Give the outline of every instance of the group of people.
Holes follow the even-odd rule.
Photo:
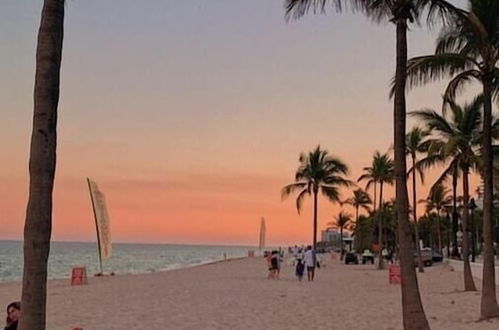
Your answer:
[[[298,248],[296,245],[295,248],[290,250],[294,257],[293,264],[295,267],[295,274],[299,281],[302,281],[306,268],[308,281],[313,281],[315,276],[315,268],[320,266],[316,253],[310,246]],[[284,255],[283,251],[279,249],[264,253],[267,260],[269,273],[267,279],[279,279],[281,265],[284,259]]]
[[[305,267],[307,271],[307,277],[308,281],[313,281],[315,276],[315,268],[320,266],[315,249],[314,251],[310,245],[305,248],[307,249],[295,247],[293,252],[294,258],[295,270],[295,274],[300,282],[303,278]]]

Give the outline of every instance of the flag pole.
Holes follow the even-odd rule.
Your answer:
[[[265,246],[265,241],[266,229],[265,220],[263,216],[261,219],[260,231],[259,244],[259,252],[261,256],[262,250]]]
[[[101,247],[99,231],[99,227],[97,223],[97,216],[95,207],[95,203],[94,201],[92,192],[89,178],[87,178],[87,182],[89,189],[92,205],[93,212],[94,214],[94,218],[96,226],[97,237],[99,261],[100,267],[100,273],[103,274],[102,260],[101,253]]]

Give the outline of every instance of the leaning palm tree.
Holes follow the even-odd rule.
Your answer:
[[[24,231],[24,261],[21,306],[23,310],[19,330],[39,329],[44,330],[46,326],[46,294],[47,264],[50,246],[52,215],[52,194],[55,174],[56,156],[56,134],[61,60],[62,54],[65,6],[63,0],[45,0],[42,11],[36,54],[36,68],[34,94],[34,112],[29,165],[30,182],[29,187],[29,196]]]
[[[430,133],[418,127],[414,127],[406,136],[406,154],[409,155],[412,161],[412,170],[409,171],[408,178],[411,173],[412,175],[413,208],[413,216],[415,227],[415,234],[416,246],[418,257],[418,266],[419,272],[424,272],[424,266],[421,254],[418,224],[417,212],[417,208],[416,183],[416,170],[415,165],[417,157],[420,154],[426,153],[428,150],[429,144],[426,139]],[[418,171],[422,182],[424,178],[423,171]]]
[[[406,103],[405,98],[407,54],[407,36],[408,24],[417,20],[424,10],[428,8],[428,21],[432,22],[435,18],[452,13],[457,9],[446,0],[298,0],[285,0],[286,17],[300,18],[311,9],[315,12],[319,10],[323,12],[327,4],[333,4],[337,10],[342,10],[345,4],[351,4],[354,9],[361,11],[377,22],[392,22],[396,27],[396,66],[394,84],[394,138],[396,190],[398,226],[400,241],[399,251],[401,264],[401,275],[403,283],[402,290],[402,304],[404,329],[430,329],[422,305],[415,271],[413,266],[412,233],[409,221],[408,199],[406,181],[405,137],[406,115]]]
[[[470,103],[462,107],[448,100],[448,107],[451,111],[444,111],[443,116],[430,109],[411,112],[411,115],[422,121],[433,134],[433,138],[428,140],[430,144],[428,157],[422,159],[418,165],[419,168],[441,165],[448,165],[435,184],[440,184],[450,176],[455,176],[455,168],[459,169],[462,175],[463,191],[462,231],[467,234],[468,222],[469,178],[469,174],[472,169],[478,169],[480,165],[479,148],[482,138],[481,126],[482,118],[481,112],[483,105],[483,97],[479,96]],[[468,258],[468,236],[463,234],[463,247],[462,251],[464,266],[464,285],[466,291],[476,291]]]
[[[441,254],[442,250],[442,245],[441,222],[442,213],[445,209],[451,205],[452,201],[452,196],[449,195],[450,190],[444,187],[443,184],[439,183],[432,188],[429,193],[428,196],[425,200],[421,200],[420,202],[424,202],[426,205],[426,212],[429,213],[436,210],[437,216],[437,230],[438,250]]]
[[[332,228],[337,228],[340,230],[340,234],[341,250],[340,260],[343,260],[345,252],[344,250],[343,243],[343,229],[348,228],[352,221],[352,215],[349,214],[343,211],[339,211],[341,212],[335,217],[335,221],[328,223],[328,225],[334,227]]]
[[[327,150],[323,150],[318,145],[315,149],[307,154],[302,153],[299,158],[300,165],[295,174],[295,182],[288,185],[282,188],[281,195],[283,199],[296,191],[299,191],[296,201],[297,212],[300,213],[304,198],[308,195],[313,195],[313,245],[314,249],[316,248],[317,238],[318,195],[320,191],[330,202],[339,203],[340,199],[339,187],[349,187],[352,183],[344,177],[348,174],[348,167],[340,159],[330,155]]]
[[[361,208],[368,212],[370,211],[369,205],[372,203],[371,199],[368,193],[363,190],[359,188],[353,191],[353,196],[349,198],[342,202],[342,204],[348,204],[354,207],[355,209],[355,223],[357,223],[359,218],[359,208]]]
[[[452,77],[444,93],[445,99],[454,99],[458,93],[463,91],[467,83],[478,82],[482,86],[484,98],[483,121],[483,133],[484,137],[482,142],[484,195],[483,206],[483,226],[484,246],[482,294],[481,303],[481,318],[488,318],[499,316],[499,307],[497,301],[495,284],[493,214],[493,166],[492,143],[492,99],[498,95],[499,89],[499,23],[499,0],[469,0],[469,6],[468,11],[455,16],[451,25],[442,31],[437,41],[435,55],[417,57],[410,60],[408,66],[409,87],[441,79],[445,77]]]
[[[382,211],[383,201],[383,188],[384,184],[394,185],[394,164],[388,154],[380,154],[379,151],[376,151],[373,158],[372,165],[369,167],[364,168],[365,173],[359,177],[358,181],[367,180],[368,185],[372,182],[379,183],[379,202],[378,213]],[[381,256],[381,252],[383,248],[383,221],[381,216],[377,216],[378,220],[378,236],[379,254],[380,256],[378,266],[379,269],[383,269],[383,259]]]

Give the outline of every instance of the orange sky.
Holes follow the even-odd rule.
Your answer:
[[[53,239],[58,240],[95,240],[95,229],[85,178],[90,176],[107,196],[114,241],[172,243],[257,244],[260,217],[266,217],[269,245],[307,243],[311,240],[311,203],[307,200],[302,216],[297,216],[293,197],[281,203],[279,190],[293,179],[299,153],[308,151],[319,144],[351,166],[351,178],[356,180],[364,166],[369,166],[374,150],[387,151],[392,141],[392,105],[387,96],[394,65],[394,31],[392,25],[376,26],[358,15],[309,16],[298,22],[284,23],[282,1],[217,1],[208,6],[203,0],[174,2],[123,0],[118,7],[113,1],[88,0],[68,2],[61,83],[57,174],[54,198]],[[27,166],[32,114],[32,96],[34,69],[34,53],[41,3],[7,2],[0,2],[0,42],[10,46],[0,52],[0,102],[4,116],[0,125],[0,164],[0,239],[21,239],[27,196]],[[408,97],[408,110],[439,106],[443,83],[412,91]],[[415,29],[409,36],[410,56],[432,51],[435,32]],[[339,211],[338,207],[321,200],[319,214],[321,228]],[[426,196],[427,188],[419,188],[420,197]]]

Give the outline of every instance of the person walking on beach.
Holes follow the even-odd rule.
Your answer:
[[[298,278],[299,281],[302,281],[303,276],[305,267],[302,259],[296,259],[296,264],[295,273]]]
[[[266,257],[268,268],[268,275],[267,279],[272,279],[273,277],[273,273],[272,260],[272,253],[270,251],[266,251]]]
[[[267,278],[270,279],[279,279],[279,255],[278,251],[273,251],[268,253],[267,256],[267,260],[269,273]]]
[[[273,278],[275,279],[279,279],[280,267],[280,252],[275,250],[272,253],[271,261],[271,265],[273,272]]]
[[[309,245],[304,255],[305,267],[306,265],[307,271],[307,275],[308,281],[313,281],[314,279],[316,263],[316,256],[315,252],[310,245]]]

